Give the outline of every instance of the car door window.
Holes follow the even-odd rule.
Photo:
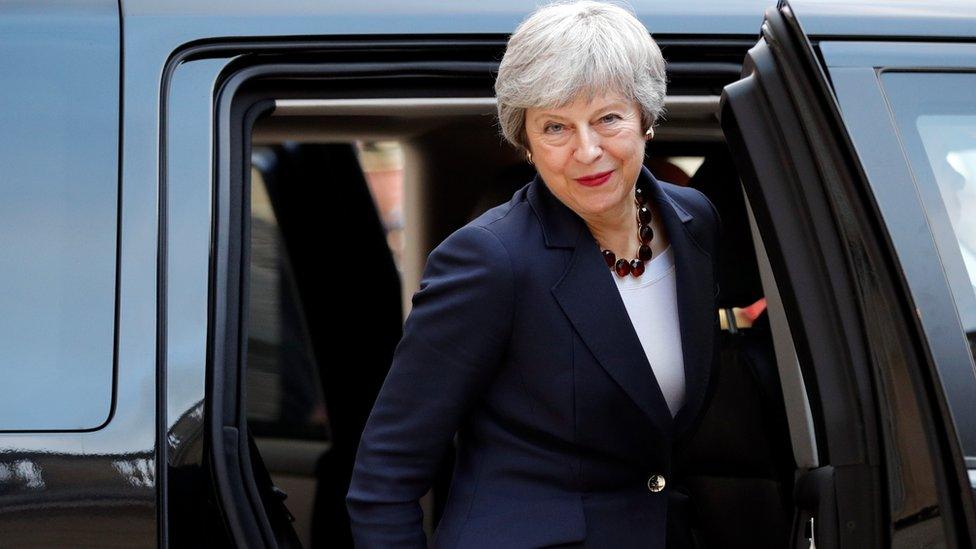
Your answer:
[[[942,267],[949,282],[962,326],[967,336],[972,351],[976,351],[976,103],[972,99],[972,91],[976,85],[976,73],[959,73],[886,72],[881,75],[881,80],[915,179],[942,262]]]

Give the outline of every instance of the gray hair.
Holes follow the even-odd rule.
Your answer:
[[[495,84],[498,118],[502,136],[520,151],[528,151],[528,145],[525,129],[525,110],[530,107],[557,108],[571,103],[582,93],[589,100],[599,93],[615,92],[638,103],[641,111],[642,131],[652,128],[663,114],[666,89],[665,61],[658,46],[646,28],[636,17],[632,10],[612,3],[589,0],[557,0],[537,9],[519,25],[508,41],[499,69]]]

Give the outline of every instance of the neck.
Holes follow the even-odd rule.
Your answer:
[[[638,226],[637,217],[637,206],[635,201],[631,196],[618,207],[602,216],[584,219],[592,234],[601,248],[612,250],[618,259],[622,258],[631,259],[637,256],[639,245],[637,232]]]

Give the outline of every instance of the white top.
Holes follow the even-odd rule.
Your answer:
[[[670,243],[665,249],[645,264],[645,272],[639,277],[628,276],[620,277],[611,270],[610,274],[614,279],[638,337],[673,416],[677,414],[685,399],[685,375],[681,343],[673,253]]]

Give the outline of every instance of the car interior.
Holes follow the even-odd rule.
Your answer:
[[[272,113],[256,122],[251,138],[250,252],[247,365],[247,420],[258,451],[304,547],[352,547],[344,499],[360,434],[387,371],[429,251],[448,234],[492,206],[502,203],[534,176],[534,169],[498,136],[494,98],[278,99]],[[793,498],[795,477],[818,464],[812,417],[786,319],[762,241],[718,122],[718,95],[673,95],[646,153],[645,164],[661,180],[699,189],[716,205],[722,220],[717,316],[732,310],[735,324],[724,315],[717,389],[697,433],[676,459],[675,475],[693,493],[696,533],[704,547],[783,547],[796,529]],[[453,455],[448,451],[434,486],[422,500],[428,537],[435,529],[449,484]]]

